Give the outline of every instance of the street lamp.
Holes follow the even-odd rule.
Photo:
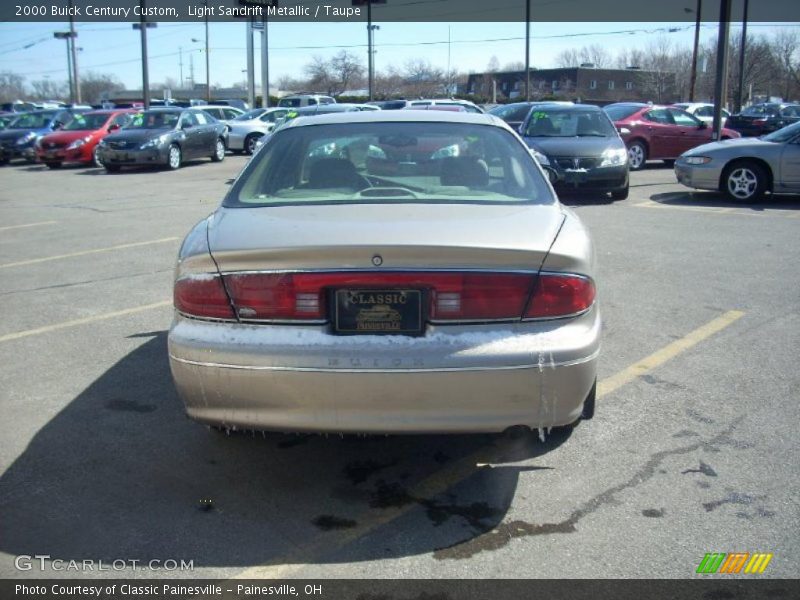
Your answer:
[[[72,46],[74,37],[77,35],[74,31],[67,31],[65,32],[54,32],[53,35],[55,39],[64,39],[67,44],[67,58],[68,76],[70,100],[71,103],[75,103],[76,99],[75,88],[75,84],[73,76],[73,57],[74,55]]]
[[[143,103],[145,109],[149,109],[150,105],[149,73],[148,69],[147,46],[147,42],[146,29],[158,27],[156,22],[147,22],[144,16],[145,12],[144,8],[145,0],[140,0],[141,15],[140,19],[140,23],[132,23],[132,29],[140,31],[141,44],[142,64]]]
[[[208,0],[204,1],[206,9],[204,12],[205,16],[205,52],[206,74],[206,101],[210,103],[211,101],[210,74],[209,38],[209,22],[207,5],[208,7]],[[192,42],[201,42],[198,39],[192,38]]]

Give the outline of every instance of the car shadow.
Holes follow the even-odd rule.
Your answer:
[[[135,166],[127,166],[116,172],[107,172],[104,168],[98,167],[85,167],[75,174],[92,176],[97,175],[122,176],[126,175],[147,173],[152,174],[170,173],[173,171],[162,165],[137,165]],[[212,162],[207,159],[193,159],[182,164],[178,171],[194,168]]]
[[[285,564],[299,552],[304,562],[364,561],[445,550],[451,552],[500,526],[512,502],[520,473],[551,469],[543,458],[570,437],[571,428],[554,430],[543,444],[534,434],[457,436],[334,436],[245,433],[225,435],[188,420],[172,386],[167,360],[166,331],[138,334],[147,341],[116,363],[77,396],[34,436],[24,451],[0,478],[0,550],[10,555],[50,554],[51,559],[112,561],[118,559],[148,561],[155,558],[194,560],[194,567],[242,567],[257,564]],[[382,526],[380,542],[350,544],[345,552],[303,552],[307,545],[333,549],[378,527]]]
[[[592,205],[602,205],[613,204],[615,201],[607,194],[589,191],[577,191],[557,189],[557,194],[561,203],[568,206],[572,207]]]
[[[684,192],[673,192],[653,194],[649,199],[664,205],[692,207],[721,208],[730,208],[760,212],[770,209],[788,210],[786,209],[800,210],[800,196],[794,195],[768,195],[762,201],[748,203],[732,201],[720,192],[706,191],[686,191]]]

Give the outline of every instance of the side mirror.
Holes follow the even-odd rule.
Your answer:
[[[58,130],[62,128],[64,125],[65,124],[59,121],[57,121],[53,123],[53,128],[54,130]]]
[[[110,133],[120,129],[120,125],[118,124],[111,124],[108,129],[109,134]]]
[[[544,165],[540,165],[545,172],[551,184],[555,184],[559,178],[558,174],[556,170],[549,166]]]

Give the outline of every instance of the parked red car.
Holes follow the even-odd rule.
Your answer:
[[[604,109],[617,128],[628,149],[629,168],[634,171],[643,168],[647,160],[663,160],[670,165],[685,151],[711,141],[712,128],[696,117],[678,108],[637,103],[616,103],[605,106]],[[741,138],[738,132],[722,127],[720,139]]]
[[[102,166],[95,151],[98,142],[110,133],[126,125],[130,122],[133,115],[139,111],[132,109],[122,110],[99,110],[76,115],[66,126],[55,132],[42,137],[36,147],[36,153],[38,160],[51,168],[58,168],[67,163],[75,163]]]

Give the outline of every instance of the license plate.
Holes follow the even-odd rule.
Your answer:
[[[335,291],[335,309],[334,328],[337,333],[346,334],[391,334],[418,335],[422,333],[422,292],[418,290],[376,289],[344,289]]]

